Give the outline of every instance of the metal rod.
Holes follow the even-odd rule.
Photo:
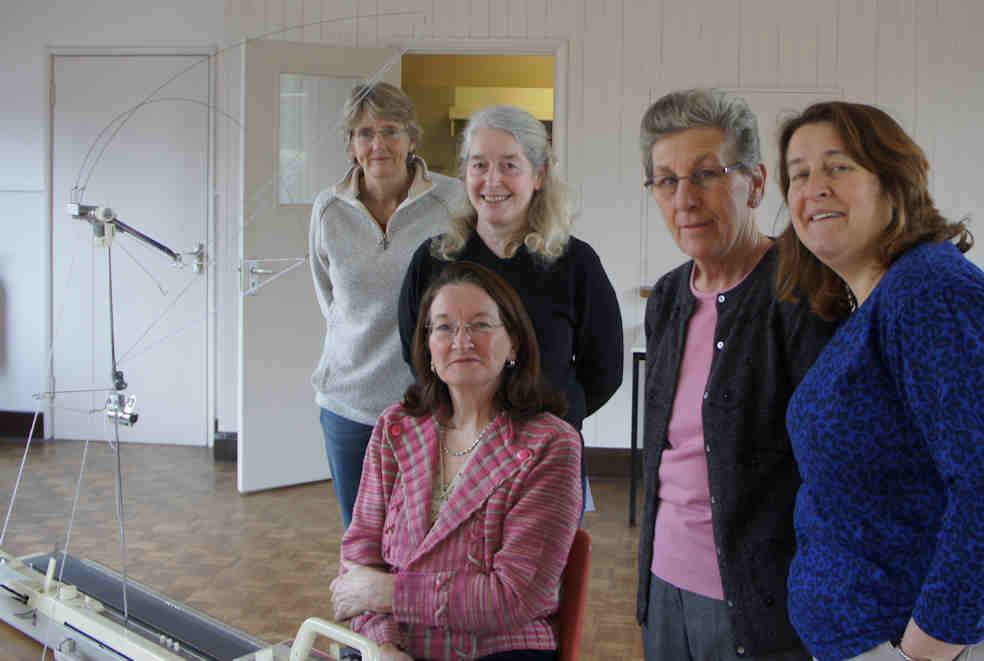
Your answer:
[[[153,239],[125,223],[117,218],[109,222],[122,232],[128,234],[165,254],[175,261],[180,261],[180,255],[161,243]]]
[[[119,524],[121,564],[124,627],[128,627],[129,619],[127,591],[128,586],[125,537],[123,492],[121,460],[121,450],[119,436],[119,421],[114,419],[114,426],[116,465],[116,488],[117,512]]]
[[[108,243],[107,248],[108,280],[109,322],[111,357],[111,371],[110,378],[115,385],[117,381],[117,368],[115,338],[114,315],[113,289],[112,266],[112,246]],[[119,389],[118,384],[115,388]]]
[[[127,593],[127,576],[126,553],[122,477],[121,459],[119,431],[119,418],[113,417],[114,442],[114,450],[116,458],[116,505],[119,527],[121,563],[124,627],[126,627],[129,619]],[[117,392],[126,386],[117,364],[116,355],[112,268],[112,246],[108,243],[107,250],[110,335],[112,370],[111,378],[115,385]]]
[[[55,395],[84,393],[101,392],[110,392],[114,390],[112,387],[104,387],[100,388],[76,389],[49,391],[32,394],[33,399],[40,399],[43,397],[50,397]]]

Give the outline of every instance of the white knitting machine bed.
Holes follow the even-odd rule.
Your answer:
[[[173,601],[134,581],[127,580],[127,620],[123,616],[123,581],[117,573],[96,563],[69,556],[62,574],[61,553],[16,558],[0,550],[0,619],[53,651],[56,661],[322,661],[339,658],[339,643],[355,649],[362,654],[363,661],[377,661],[379,652],[372,643],[336,623],[311,617],[302,624],[294,641],[271,645],[225,625],[183,604]],[[333,641],[328,654],[312,647],[317,634]]]

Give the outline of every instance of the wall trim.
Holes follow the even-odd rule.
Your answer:
[[[161,45],[144,46],[138,45],[49,45],[46,49],[47,55],[64,56],[195,56],[210,57],[219,53],[216,44],[194,45],[173,46]]]

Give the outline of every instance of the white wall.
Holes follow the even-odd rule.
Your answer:
[[[4,17],[0,37],[5,56],[0,61],[0,88],[5,91],[0,107],[0,223],[4,239],[0,244],[0,359],[0,409],[33,411],[37,403],[31,395],[44,389],[45,335],[45,244],[46,209],[45,172],[46,165],[44,116],[46,76],[45,48],[51,46],[125,47],[130,46],[207,46],[220,44],[223,38],[223,6],[221,0],[173,0],[167,4],[142,0],[88,0],[83,3],[72,0],[1,0],[0,12]]]
[[[771,147],[775,114],[785,108],[800,108],[814,98],[830,96],[880,105],[894,115],[926,150],[933,168],[933,192],[942,211],[956,217],[984,206],[984,195],[973,160],[984,151],[984,132],[978,109],[984,106],[984,76],[980,74],[978,36],[984,29],[984,3],[968,0],[846,0],[823,2],[808,0],[272,0],[266,2],[226,0],[227,26],[231,37],[356,14],[357,21],[308,26],[284,35],[292,40],[331,40],[351,45],[426,44],[428,39],[563,39],[569,42],[567,163],[569,179],[582,203],[575,231],[599,252],[620,297],[626,336],[626,377],[622,389],[605,408],[586,422],[585,436],[589,446],[628,446],[631,379],[627,348],[641,343],[644,302],[636,291],[683,261],[654,206],[645,201],[637,140],[639,119],[650,100],[680,87],[720,86],[744,93],[762,118],[761,131]],[[769,232],[783,228],[785,221],[776,219],[778,192],[773,188],[757,220]],[[373,18],[372,14],[410,10],[418,12],[415,16]],[[775,154],[771,148],[764,155],[771,177]],[[984,248],[978,247],[970,255],[981,265]]]
[[[575,232],[598,250],[620,297],[628,347],[640,342],[644,303],[636,291],[684,260],[663,227],[656,208],[642,197],[637,135],[639,119],[650,99],[681,86],[716,85],[741,91],[764,116],[827,94],[880,105],[897,117],[926,150],[933,167],[933,192],[942,211],[956,217],[984,206],[976,159],[984,150],[984,135],[978,109],[984,106],[984,80],[979,67],[978,36],[984,29],[984,4],[971,0],[727,0],[223,0],[175,0],[167,10],[147,2],[42,0],[31,3],[4,2],[6,57],[0,65],[0,81],[6,91],[0,127],[0,191],[0,197],[5,237],[19,237],[0,246],[0,276],[6,349],[0,356],[0,408],[32,409],[31,393],[39,388],[43,352],[42,240],[43,217],[42,62],[44,45],[229,44],[244,36],[335,17],[362,16],[358,20],[314,25],[284,33],[288,39],[360,45],[421,44],[430,39],[561,39],[569,41],[567,162],[570,181],[582,203]],[[586,423],[585,434],[589,445],[624,447],[628,444],[631,376],[627,356],[626,383],[611,403]],[[234,386],[234,372],[220,364],[219,417]],[[220,192],[235,193],[227,173],[220,172]],[[417,15],[374,18],[372,14],[413,10]],[[220,74],[231,83],[239,71],[232,64]],[[762,213],[758,222],[771,230],[775,217]],[[772,122],[763,122],[762,131],[771,145]],[[970,257],[982,265],[984,248],[977,247]],[[237,150],[232,137],[219,135],[220,142]],[[236,86],[232,85],[223,102],[233,103]],[[765,208],[777,209],[774,190]],[[770,174],[775,155],[766,153]]]

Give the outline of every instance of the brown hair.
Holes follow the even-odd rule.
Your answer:
[[[928,188],[929,165],[924,153],[895,120],[882,110],[869,105],[834,101],[813,104],[800,113],[790,117],[781,124],[779,132],[779,164],[777,172],[784,200],[787,204],[790,181],[787,158],[789,144],[797,129],[809,124],[828,123],[837,131],[849,156],[861,166],[877,176],[883,190],[893,203],[893,215],[882,236],[879,257],[885,269],[907,249],[919,243],[953,241],[963,253],[973,245],[973,238],[964,220],[949,222],[936,208]],[[830,320],[844,317],[851,311],[853,298],[847,286],[835,272],[824,264],[803,245],[790,222],[779,238],[780,254],[777,276],[777,293],[781,300],[797,300],[797,290],[807,297],[813,310],[823,318]]]
[[[428,342],[431,305],[438,294],[445,286],[456,284],[472,284],[486,292],[497,304],[501,320],[516,349],[516,366],[505,369],[494,399],[495,408],[506,410],[515,422],[524,420],[545,411],[563,417],[567,407],[564,395],[551,389],[545,382],[541,374],[538,344],[533,325],[517,293],[503,278],[487,268],[468,261],[450,263],[429,286],[423,296],[411,348],[412,362],[418,381],[409,387],[404,396],[404,406],[410,415],[417,416],[435,414],[444,422],[452,414],[452,404],[448,387],[431,369],[431,355]]]

